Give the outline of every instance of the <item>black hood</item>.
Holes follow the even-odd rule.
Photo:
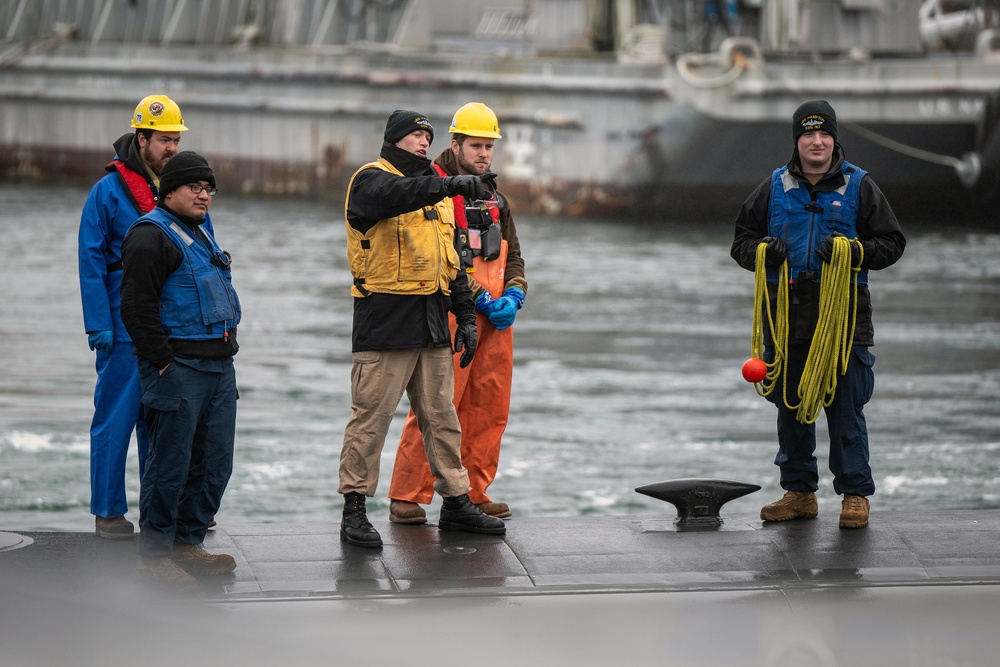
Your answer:
[[[450,147],[443,151],[434,161],[434,163],[442,167],[447,174],[452,175],[457,175],[460,173],[456,156]]]
[[[131,170],[145,177],[149,180],[147,169],[139,154],[140,149],[134,133],[129,133],[121,136],[113,145],[116,155],[116,159],[122,162]],[[105,169],[110,172],[115,169],[109,164]]]

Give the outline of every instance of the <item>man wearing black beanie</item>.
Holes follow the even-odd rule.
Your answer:
[[[454,371],[448,312],[454,313],[458,325],[454,338],[454,353],[461,353],[460,364],[464,369],[472,360],[477,342],[475,303],[456,245],[457,237],[452,196],[485,198],[484,180],[493,179],[494,174],[440,177],[433,169],[427,153],[435,132],[425,114],[397,109],[388,118],[379,159],[361,167],[351,178],[346,202],[347,252],[353,280],[354,316],[352,339],[352,414],[346,427],[339,468],[339,492],[345,496],[340,539],[361,547],[380,547],[383,540],[367,518],[365,500],[377,487],[380,455],[395,410],[405,390],[421,428],[436,490],[443,498],[439,529],[494,534],[505,533],[504,520],[486,515],[469,500],[469,474],[462,464],[460,423],[453,403]]]
[[[825,99],[803,102],[792,115],[793,154],[791,160],[767,177],[743,204],[737,216],[731,255],[745,270],[756,271],[758,248],[763,244],[770,312],[779,313],[777,300],[779,271],[787,263],[789,281],[786,342],[772,333],[766,312],[762,317],[764,362],[783,365],[783,370],[764,393],[777,408],[778,464],[784,497],[761,508],[761,520],[777,522],[818,516],[815,420],[802,419],[795,403],[814,337],[819,336],[820,288],[831,266],[836,236],[850,239],[850,257],[842,251],[857,275],[856,298],[850,303],[855,315],[851,353],[846,362],[838,363],[838,375],[831,402],[825,407],[830,443],[829,464],[836,494],[843,495],[840,528],[864,528],[869,522],[869,499],[875,489],[869,458],[868,432],[862,407],[871,399],[874,383],[874,357],[869,350],[875,340],[867,273],[893,265],[904,254],[905,238],[890,205],[867,172],[848,162],[839,143],[836,111]]]
[[[177,590],[198,587],[194,575],[221,574],[235,569],[235,560],[228,554],[209,554],[201,546],[232,472],[237,395],[233,357],[237,352],[236,330],[241,318],[241,304],[232,283],[230,255],[220,249],[205,219],[217,190],[214,173],[206,159],[194,152],[180,152],[161,169],[158,206],[133,224],[122,244],[123,274],[121,290],[121,318],[135,346],[145,415],[151,446],[141,479],[140,496],[139,571],[147,577]]]

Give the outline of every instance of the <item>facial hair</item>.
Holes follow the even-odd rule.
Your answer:
[[[481,168],[474,162],[470,163],[465,159],[460,151],[456,156],[457,163],[465,173],[473,175],[481,175],[485,173],[490,169],[488,164],[485,168]]]
[[[159,162],[156,161],[152,152],[152,144],[148,142],[140,149],[140,154],[142,159],[157,176],[159,176],[162,168],[171,155],[164,153]]]

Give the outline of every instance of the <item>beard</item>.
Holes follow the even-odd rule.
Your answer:
[[[459,165],[466,173],[473,175],[482,175],[488,172],[490,167],[489,164],[470,162],[466,160],[463,156],[457,154],[456,158]]]
[[[140,149],[140,155],[143,160],[158,177],[162,169],[166,162],[173,154],[166,150],[157,160],[157,156],[153,153],[151,144],[148,143]]]

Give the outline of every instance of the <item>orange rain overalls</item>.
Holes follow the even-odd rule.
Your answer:
[[[485,491],[495,478],[498,466],[501,440],[508,421],[513,362],[513,326],[499,331],[489,320],[487,315],[477,311],[477,348],[472,363],[464,369],[459,367],[457,355],[454,366],[454,402],[461,425],[461,462],[468,471],[471,489],[469,495],[473,505],[492,501]],[[422,504],[429,504],[433,497],[433,482],[416,419],[411,409],[406,418],[397,451],[388,498]],[[502,297],[508,248],[507,241],[502,239],[499,258],[486,262],[479,256],[474,256],[469,276],[496,298]],[[448,315],[452,338],[457,327],[454,315]]]

